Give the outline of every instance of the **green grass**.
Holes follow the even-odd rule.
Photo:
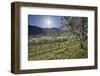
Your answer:
[[[54,43],[42,44],[33,44],[29,45],[28,52],[28,60],[46,60],[61,59],[74,59],[87,58],[88,57],[87,44],[85,44],[84,49],[80,49],[80,44],[76,41],[72,42],[69,42],[71,43],[65,42],[58,42]]]

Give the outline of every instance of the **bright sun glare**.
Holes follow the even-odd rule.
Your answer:
[[[47,24],[50,25],[52,23],[48,20],[47,19]]]
[[[50,20],[46,20],[46,27],[48,28],[52,28],[52,25]]]

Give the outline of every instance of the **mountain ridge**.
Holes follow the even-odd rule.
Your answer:
[[[42,28],[37,26],[29,25],[28,26],[28,33],[29,37],[31,35],[37,36],[35,35],[55,35],[60,34],[61,31],[62,33],[62,29],[53,27],[54,28]]]

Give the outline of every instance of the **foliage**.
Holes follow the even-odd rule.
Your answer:
[[[88,19],[85,17],[64,17],[63,20],[63,26],[64,30],[70,30],[73,35],[74,35],[76,40],[80,43],[80,46],[83,50],[83,45],[85,41],[86,43],[87,37],[87,27],[88,23],[87,25]]]

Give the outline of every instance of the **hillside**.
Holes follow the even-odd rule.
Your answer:
[[[53,35],[51,36],[59,35],[63,32],[64,32],[62,29],[58,28],[43,28],[35,26],[29,25],[28,28],[28,35],[31,36],[31,35],[34,36],[41,35],[46,36],[50,36]]]

